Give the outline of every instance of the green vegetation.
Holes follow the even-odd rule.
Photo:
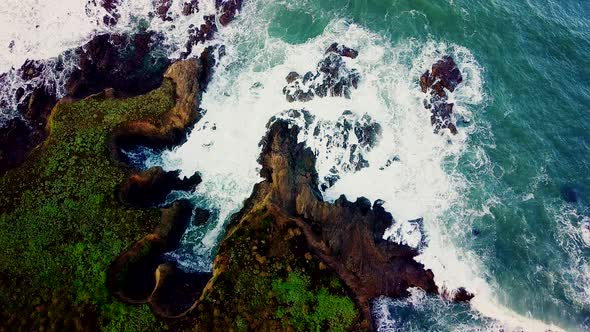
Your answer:
[[[296,331],[312,331],[316,332],[325,331],[332,331],[337,332],[346,331],[353,323],[357,315],[354,303],[351,299],[345,296],[331,295],[325,287],[316,292],[310,291],[310,283],[309,278],[298,273],[293,272],[288,275],[287,281],[277,280],[273,282],[272,287],[281,305],[277,311],[277,318],[283,319],[282,321],[284,326],[293,326]]]
[[[126,99],[106,99],[100,95],[76,102],[64,102],[57,105],[49,121],[51,132],[45,143],[35,149],[23,165],[0,178],[0,240],[3,250],[0,260],[0,328],[31,330],[42,328],[56,330],[94,330],[97,326],[110,331],[134,331],[157,330],[161,327],[147,306],[128,306],[118,302],[108,293],[105,283],[108,266],[124,249],[152,230],[160,222],[160,212],[156,209],[138,210],[123,206],[117,199],[117,189],[129,173],[112,159],[107,145],[110,133],[125,122],[145,119],[157,125],[162,115],[174,105],[174,85],[166,79],[162,87],[143,96]]]
[[[324,266],[308,252],[304,236],[296,225],[278,218],[266,209],[261,208],[250,214],[223,242],[219,251],[217,270],[222,272],[216,275],[212,286],[205,294],[195,314],[197,331],[349,331],[358,327],[360,316],[356,306],[335,274]]]

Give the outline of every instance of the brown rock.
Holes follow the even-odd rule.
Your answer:
[[[420,78],[420,83],[421,91],[430,95],[430,99],[425,99],[425,108],[429,109],[432,113],[431,122],[434,128],[434,132],[437,133],[443,129],[448,129],[453,134],[457,134],[457,130],[456,125],[452,122],[453,104],[447,102],[447,91],[453,92],[457,86],[462,82],[462,76],[460,71],[450,56],[445,56],[431,67],[431,71],[426,71]]]
[[[358,55],[358,51],[343,45],[339,45],[338,43],[333,43],[326,51],[326,53],[332,52],[344,57],[349,57],[347,58],[355,59]]]

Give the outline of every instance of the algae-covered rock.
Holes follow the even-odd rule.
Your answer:
[[[179,137],[197,118],[199,91],[197,80],[200,70],[198,59],[175,63],[169,70],[160,88],[141,96],[122,99],[113,99],[113,91],[106,91],[80,101],[61,100],[53,109],[49,118],[49,135],[46,141],[35,148],[23,164],[0,177],[0,240],[3,250],[0,260],[0,327],[9,330],[124,330],[157,330],[163,327],[155,318],[147,306],[127,306],[111,296],[107,288],[107,269],[124,249],[135,248],[144,256],[156,256],[177,243],[192,212],[192,208],[179,203],[168,209],[136,209],[120,201],[120,190],[124,182],[143,175],[120,162],[118,142],[129,143],[113,138],[138,125],[149,130],[135,132],[136,143],[142,143],[140,133],[146,134],[145,139],[166,140],[171,137]],[[148,184],[145,195],[155,200],[164,196],[165,190],[159,189],[156,194],[148,192],[155,188]],[[136,279],[138,294],[150,282]],[[143,173],[145,183],[153,184],[159,182]],[[148,170],[148,174],[165,176],[162,172]],[[186,189],[198,181],[180,184]],[[132,244],[146,235],[143,243]]]

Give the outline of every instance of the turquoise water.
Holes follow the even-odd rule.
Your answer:
[[[463,208],[487,213],[459,213],[461,220],[446,219],[450,230],[454,223],[461,225],[453,241],[464,250],[476,253],[481,259],[486,280],[496,286],[496,294],[502,303],[517,313],[553,323],[568,330],[590,330],[590,249],[580,236],[584,217],[590,215],[590,90],[588,83],[590,76],[590,1],[400,1],[335,1],[316,1],[276,2],[268,33],[289,43],[301,43],[319,35],[332,19],[345,18],[385,37],[394,45],[412,39],[419,43],[434,40],[456,44],[468,48],[483,69],[485,102],[473,117],[477,128],[470,136],[468,150],[462,154],[456,166],[470,183],[463,195],[467,203]],[[437,325],[438,318],[423,313],[438,305],[434,304],[421,309],[394,306],[392,310],[403,316],[396,324],[407,329],[447,330],[456,328],[445,324],[465,324],[472,318],[460,308],[436,309],[437,315],[451,315],[455,319],[443,318],[444,324]],[[480,168],[473,166],[481,154],[487,156],[488,163]],[[577,194],[577,202],[567,202],[573,191]],[[417,318],[429,323],[415,323]]]
[[[249,0],[237,20],[219,32],[219,42],[227,45],[227,55],[222,59],[201,105],[208,112],[183,147],[155,156],[146,163],[189,174],[199,171],[204,179],[195,193],[178,193],[191,196],[196,204],[213,212],[209,225],[190,228],[183,239],[183,247],[172,255],[184,268],[209,270],[229,216],[238,211],[259,178],[258,145],[269,119],[292,107],[305,108],[329,126],[347,109],[358,115],[369,114],[383,126],[383,136],[376,149],[364,156],[372,166],[361,172],[341,172],[342,179],[323,194],[328,201],[343,193],[353,200],[357,196],[386,200],[385,206],[399,223],[423,217],[428,246],[419,259],[435,272],[439,286],[451,289],[464,285],[476,295],[471,304],[455,304],[414,291],[410,299],[374,301],[375,320],[382,331],[541,331],[550,327],[572,331],[590,331],[590,86],[590,1],[558,1],[382,0]],[[347,62],[361,74],[360,90],[352,92],[352,99],[328,98],[301,105],[287,104],[281,92],[289,71],[313,71],[332,41],[359,49],[359,59]],[[464,81],[452,96],[457,114],[466,119],[456,137],[434,136],[418,84],[419,76],[444,54],[453,55],[463,73]],[[25,20],[5,36],[21,36],[25,46],[16,53],[1,48],[0,64],[5,67],[25,59],[54,56],[98,32],[82,5],[72,3],[60,18],[37,15],[32,20],[79,27],[79,37],[58,24],[49,42],[39,43],[40,36],[24,29],[34,25]],[[172,58],[184,47],[187,26],[198,23],[199,17],[164,23],[150,15],[152,0],[130,0],[120,6],[125,19],[116,30],[133,31],[139,21],[164,35]],[[305,134],[302,139],[318,154],[318,173],[324,174],[343,152],[322,146]],[[381,172],[379,166],[392,155],[400,156],[398,166]],[[416,237],[401,227],[395,240],[408,243]],[[215,13],[214,1],[201,0],[202,15]],[[320,135],[334,135],[328,129]]]

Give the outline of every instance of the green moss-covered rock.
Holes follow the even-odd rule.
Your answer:
[[[161,87],[145,95],[124,99],[110,98],[111,90],[80,101],[61,101],[53,110],[49,120],[50,135],[46,141],[34,150],[23,165],[6,173],[0,180],[0,242],[3,248],[0,263],[0,325],[3,330],[83,330],[136,331],[157,330],[163,328],[147,306],[130,306],[117,302],[109,293],[105,284],[108,267],[122,251],[154,229],[160,221],[161,213],[160,209],[134,209],[121,203],[118,198],[118,188],[132,172],[114,159],[110,148],[112,131],[121,129],[126,124],[140,121],[156,128],[166,125],[165,120],[171,109],[177,111],[178,83],[172,78],[166,78]],[[189,124],[178,121],[177,126]]]

